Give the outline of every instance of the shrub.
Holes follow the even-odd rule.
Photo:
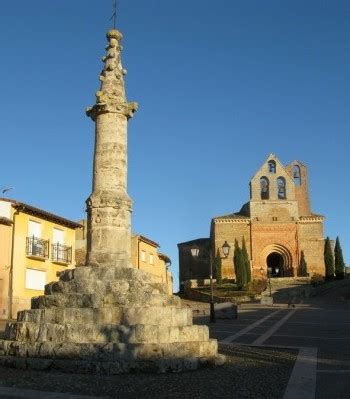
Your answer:
[[[260,294],[267,289],[267,280],[265,279],[254,279],[248,283],[247,282],[246,289],[246,290],[252,292],[256,294]]]
[[[310,282],[313,286],[317,286],[323,284],[324,282],[324,277],[322,275],[318,274],[313,274],[310,280]]]

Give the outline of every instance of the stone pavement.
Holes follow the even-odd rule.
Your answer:
[[[328,290],[320,297],[310,299],[289,309],[285,303],[268,307],[257,304],[244,304],[240,306],[238,320],[219,320],[210,326],[210,336],[221,341],[220,351],[228,356],[228,363],[223,367],[179,374],[134,374],[115,376],[72,374],[0,368],[0,397],[17,398],[76,398],[70,395],[87,395],[91,397],[128,398],[233,398],[271,398],[292,399],[301,397],[305,399],[316,397],[321,399],[332,398],[336,399],[349,398],[350,382],[350,305],[341,300],[345,290]],[[195,322],[199,324],[208,324],[208,316],[195,317]],[[27,390],[36,390],[37,396],[25,396],[33,392]],[[50,396],[60,392],[64,395]]]
[[[224,366],[212,369],[208,368],[184,373],[150,374],[140,373],[108,376],[104,375],[70,374],[29,370],[18,370],[0,367],[0,397],[31,399],[37,398],[58,399],[83,399],[72,395],[90,395],[90,397],[115,398],[176,398],[180,399],[189,398],[259,398],[282,398],[296,359],[296,351],[292,350],[252,348],[243,346],[230,346],[220,350],[228,356],[228,362]],[[2,396],[5,392],[6,396]]]
[[[219,320],[214,324],[210,326],[211,335],[226,344],[230,343],[262,347],[272,347],[299,348],[300,362],[296,362],[294,378],[299,372],[299,379],[294,380],[294,391],[291,385],[287,387],[285,398],[300,397],[301,393],[304,399],[313,397],[320,398],[350,398],[350,305],[334,300],[334,293],[330,292],[323,297],[310,299],[307,303],[300,304],[293,308],[289,308],[285,305],[276,305],[272,307],[262,307],[258,305],[240,305],[238,321]],[[314,387],[310,390],[312,383]]]

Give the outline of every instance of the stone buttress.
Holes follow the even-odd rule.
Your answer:
[[[0,340],[0,364],[18,368],[51,369],[72,372],[118,374],[137,370],[158,372],[192,370],[201,365],[216,365],[224,363],[224,356],[218,355],[217,341],[209,338],[208,326],[192,325],[192,309],[182,307],[180,298],[168,294],[166,285],[152,282],[151,275],[132,267],[130,263],[130,224],[131,202],[126,190],[127,168],[127,121],[137,108],[136,103],[126,103],[123,76],[124,72],[120,60],[120,43],[122,36],[118,31],[114,30],[107,33],[108,42],[107,55],[103,58],[105,66],[101,75],[101,90],[96,93],[97,103],[86,112],[96,123],[96,137],[93,174],[93,191],[87,202],[89,226],[88,236],[89,242],[87,264],[61,273],[58,281],[45,285],[45,295],[32,298],[31,309],[19,312],[16,322],[6,324],[5,339]]]

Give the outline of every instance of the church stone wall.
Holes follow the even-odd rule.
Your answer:
[[[243,237],[244,237],[246,244],[247,249],[249,256],[251,256],[250,245],[250,220],[235,220],[233,221],[227,220],[222,221],[218,220],[214,222],[215,239],[214,243],[215,251],[215,256],[218,249],[221,257],[222,267],[222,278],[230,279],[235,278],[233,258],[234,252],[234,244],[236,238],[241,248]],[[226,259],[222,251],[222,247],[226,240],[229,245],[231,246],[229,254]]]
[[[272,153],[269,157],[267,162],[265,162],[252,179],[250,183],[251,191],[251,201],[261,201],[261,188],[260,179],[265,176],[269,182],[269,200],[278,200],[278,190],[277,179],[280,177],[284,177],[286,184],[286,198],[289,200],[295,200],[295,189],[294,182],[290,175],[283,166],[280,162]],[[268,161],[274,161],[276,166],[275,172],[270,172],[268,164]]]
[[[210,274],[209,252],[210,252],[210,238],[202,238],[204,239],[199,239],[185,242],[178,244],[179,256],[179,269],[180,287],[180,291],[183,291],[183,286],[185,281],[196,279],[208,279]],[[191,253],[191,248],[195,248],[194,247],[198,248],[199,252],[197,257],[193,257]]]
[[[298,166],[300,169],[300,185],[295,184],[295,199],[297,200],[298,206],[299,215],[302,216],[310,215],[311,213],[310,202],[308,190],[308,176],[307,169],[300,161],[295,161],[286,167],[286,169],[291,176],[293,176],[293,170],[294,166]]]
[[[296,221],[298,218],[298,206],[296,201],[288,201],[281,200],[277,201],[251,201],[250,204],[251,216],[252,220],[259,221],[268,222],[276,221],[281,222],[281,221],[285,222]]]
[[[325,271],[324,260],[324,247],[323,224],[320,220],[319,222],[301,223],[299,225],[299,231],[300,251],[304,251],[305,260],[307,264],[307,272],[311,275],[315,274],[319,274],[324,275]]]

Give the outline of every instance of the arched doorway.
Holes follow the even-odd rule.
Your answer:
[[[267,268],[270,267],[271,269],[271,277],[291,277],[294,275],[293,268],[293,261],[291,253],[284,245],[278,244],[277,243],[265,247],[261,254],[262,258],[261,261],[265,263],[264,266],[267,274]]]
[[[269,268],[271,268],[271,277],[280,277],[283,275],[284,265],[284,260],[281,254],[277,252],[273,252],[268,255],[266,261],[268,269]]]

